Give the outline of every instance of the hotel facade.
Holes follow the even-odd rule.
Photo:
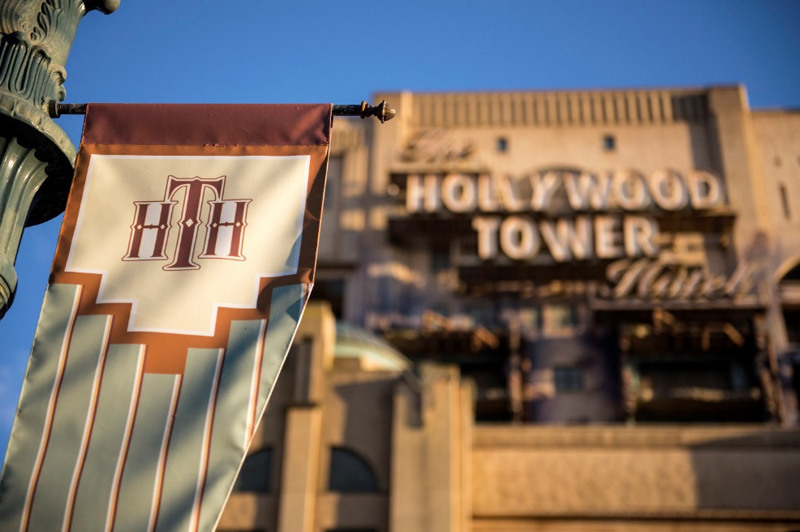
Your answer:
[[[405,92],[375,95],[397,108],[397,118],[383,125],[336,119],[313,302],[220,527],[224,530],[392,531],[399,530],[787,530],[800,527],[800,498],[792,485],[800,469],[797,397],[800,386],[800,113],[786,110],[750,110],[744,87],[587,91],[414,94]]]

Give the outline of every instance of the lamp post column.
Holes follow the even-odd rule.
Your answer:
[[[49,116],[47,107],[64,99],[65,63],[80,20],[90,10],[112,13],[119,6],[119,0],[2,0],[0,8],[0,318],[11,304],[16,289],[17,277],[14,265],[24,227],[44,222],[60,214],[64,209],[73,173],[76,151],[67,135]]]

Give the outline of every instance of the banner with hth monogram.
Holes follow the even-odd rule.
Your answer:
[[[332,105],[120,105],[89,104],[76,170],[0,482],[0,530],[75,531],[213,530],[217,523],[287,353],[313,283],[332,117]]]

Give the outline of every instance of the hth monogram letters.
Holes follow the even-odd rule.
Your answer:
[[[198,259],[218,259],[245,260],[242,250],[247,211],[251,199],[222,199],[226,176],[204,179],[199,177],[181,178],[169,175],[163,201],[136,201],[134,219],[127,253],[122,260],[137,261],[172,260],[163,269],[168,271],[200,269],[200,265],[195,262],[196,243],[200,226],[205,225],[205,241]],[[183,211],[177,223],[177,240],[172,257],[168,256],[166,248],[171,228],[173,207],[179,203],[172,199],[179,190],[184,190]],[[204,197],[210,195],[214,199],[207,201],[210,207],[206,221],[201,218]]]

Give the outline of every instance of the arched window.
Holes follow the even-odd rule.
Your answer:
[[[380,491],[377,477],[369,464],[358,454],[340,447],[333,447],[331,451],[329,486],[330,491],[363,493]]]
[[[271,489],[272,458],[273,452],[271,448],[264,448],[248,455],[245,459],[244,462],[234,486],[233,492],[244,492],[269,493]]]

